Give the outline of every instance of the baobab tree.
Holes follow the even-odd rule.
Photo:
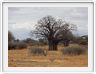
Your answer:
[[[69,41],[65,41],[64,39],[68,40],[68,39],[64,37],[67,37],[69,34],[70,32],[72,35],[72,30],[73,30],[77,27],[75,25],[66,23],[66,22],[61,19],[55,19],[55,18],[51,16],[48,16],[44,17],[38,21],[38,23],[36,25],[35,31],[31,33],[33,33],[37,35],[37,37],[41,38],[39,37],[44,38],[46,38],[48,40],[49,50],[57,50],[57,46],[60,41],[64,40],[67,44],[68,46]]]

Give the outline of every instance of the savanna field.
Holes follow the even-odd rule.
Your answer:
[[[62,8],[55,6],[57,7],[39,7],[25,8],[19,7],[21,8],[15,8],[19,10],[13,10],[15,13],[12,12],[13,7],[12,9],[11,7],[9,8],[10,14],[18,15],[16,16],[10,15],[9,16],[10,20],[8,22],[8,66],[11,67],[88,67],[88,27],[88,9],[86,8],[83,9],[83,8],[62,7]],[[81,15],[71,15],[73,14],[77,14],[80,13]],[[87,15],[85,16],[81,16],[83,15]],[[27,11],[26,12],[26,13],[23,12]],[[24,17],[21,16],[25,15],[24,16]],[[76,12],[73,11],[75,10]],[[18,20],[17,17],[17,16],[18,16]],[[81,19],[84,18],[83,20]],[[12,23],[14,22],[15,24]],[[35,11],[35,15],[34,13]],[[28,11],[29,10],[31,11]],[[13,22],[10,22],[11,21]],[[13,24],[10,24],[11,23]],[[86,25],[83,25],[84,24]]]
[[[29,38],[27,37],[23,39],[18,38],[17,38],[13,35],[14,33],[9,30],[8,33],[8,66],[11,67],[87,67],[88,65],[88,37],[87,33],[82,35],[76,35],[72,32],[75,31],[77,31],[77,25],[70,23],[69,23],[62,19],[59,19],[50,15],[46,16],[41,18],[42,19],[37,20],[37,24],[35,26],[34,24],[34,29],[32,28],[28,34],[28,37],[30,33],[30,37]],[[23,36],[21,36],[21,38],[25,37]],[[16,33],[19,34],[19,33],[20,32]],[[26,33],[25,31],[24,34]]]
[[[61,49],[66,48],[62,45],[58,45],[58,50],[56,51],[48,51],[48,47],[47,45],[41,46],[34,45],[36,46],[31,46],[31,47],[32,48],[36,47],[41,48],[47,51],[47,55],[46,56],[42,55],[34,55],[31,53],[30,53],[29,49],[30,47],[25,48],[23,49],[8,50],[8,66],[11,67],[87,67],[88,65],[88,55],[87,51],[88,49],[85,44],[85,46],[81,46],[84,48],[85,52],[85,53],[78,55],[72,55],[62,54],[62,53]]]

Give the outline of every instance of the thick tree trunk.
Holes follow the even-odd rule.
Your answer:
[[[50,41],[49,42],[49,49],[50,51],[54,51],[58,50],[57,47],[58,43],[56,43],[53,41],[54,42]]]

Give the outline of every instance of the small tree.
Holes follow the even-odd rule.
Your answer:
[[[64,46],[69,46],[70,41],[72,41],[74,37],[74,36],[70,30],[69,32],[68,32],[63,36],[63,40]]]
[[[83,45],[87,45],[88,43],[88,37],[89,36],[85,35],[78,38],[78,43]]]
[[[32,43],[32,39],[30,38],[28,38],[24,41],[27,43]]]
[[[9,50],[14,47],[13,41],[15,40],[14,36],[13,35],[9,30],[8,33],[8,50]]]
[[[64,39],[66,39],[64,38],[69,36],[64,36],[70,33],[68,32],[73,33],[71,31],[75,29],[77,27],[75,25],[66,23],[66,22],[60,19],[55,19],[54,17],[50,16],[45,16],[47,17],[43,17],[43,18],[39,20],[37,24],[34,32],[37,36],[37,37],[41,38],[39,37],[44,38],[48,40],[49,50],[57,50],[57,46],[60,41],[64,40],[65,41]],[[66,44],[68,44],[67,41]]]
[[[14,40],[15,39],[12,33],[13,32],[8,31],[8,42],[10,42]]]

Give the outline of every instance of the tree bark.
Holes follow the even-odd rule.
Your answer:
[[[50,51],[54,51],[58,50],[57,47],[58,43],[57,43],[53,41],[49,41],[49,49]]]

